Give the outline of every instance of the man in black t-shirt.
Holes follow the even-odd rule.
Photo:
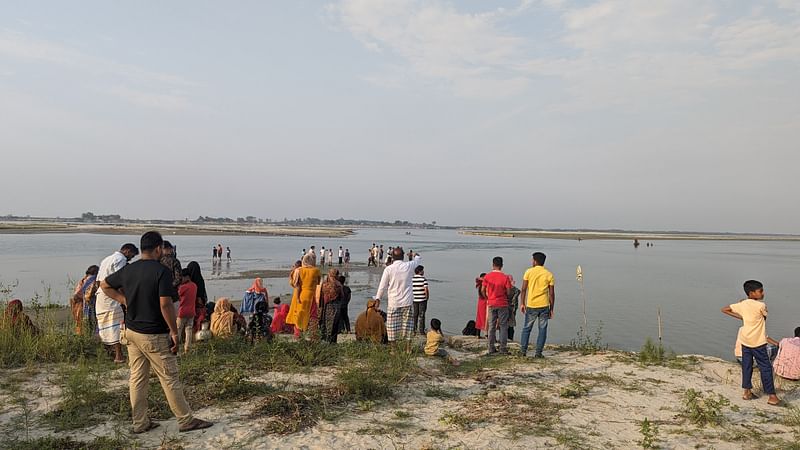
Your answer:
[[[101,282],[101,288],[109,297],[126,306],[124,337],[127,341],[130,372],[130,397],[132,406],[133,432],[139,434],[150,430],[160,425],[149,420],[147,412],[148,407],[147,396],[151,367],[158,377],[172,411],[176,415],[181,432],[207,428],[213,424],[194,417],[184,395],[179,376],[176,356],[178,339],[175,309],[171,298],[176,295],[171,271],[159,262],[162,255],[164,240],[158,232],[152,231],[141,236],[141,259],[124,267]]]

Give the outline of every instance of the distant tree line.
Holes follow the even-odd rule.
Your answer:
[[[260,218],[253,216],[238,217],[234,219],[226,217],[199,216],[194,220],[187,219],[181,220],[151,219],[127,219],[118,214],[96,214],[90,211],[82,213],[80,217],[68,218],[61,218],[21,216],[10,215],[0,216],[0,219],[8,221],[41,221],[52,222],[59,221],[84,223],[107,224],[113,223],[120,224],[140,224],[144,223],[161,224],[226,224],[249,225],[267,224],[279,226],[341,226],[394,227],[417,228],[446,228],[438,226],[436,220],[429,223],[416,223],[404,220],[386,221],[381,221],[361,219],[323,219],[311,217],[291,219],[274,220],[269,218]]]

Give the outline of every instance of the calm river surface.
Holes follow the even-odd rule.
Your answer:
[[[413,230],[409,237],[404,230],[364,229],[347,238],[317,239],[294,237],[204,236],[167,236],[177,246],[179,258],[184,266],[193,259],[201,263],[210,297],[228,296],[238,300],[252,280],[226,279],[242,271],[288,267],[309,245],[350,248],[353,261],[365,262],[373,241],[386,247],[398,245],[421,253],[432,293],[427,318],[440,318],[447,333],[459,332],[467,320],[474,318],[476,307],[475,276],[490,270],[492,256],[504,256],[506,272],[513,275],[519,286],[533,250],[547,253],[547,265],[556,277],[556,315],[550,326],[549,343],[569,343],[582,323],[580,288],[575,276],[579,264],[583,269],[590,329],[602,322],[602,340],[614,348],[638,351],[647,336],[657,337],[657,307],[662,310],[665,345],[680,353],[699,353],[731,359],[738,322],[720,314],[720,308],[743,297],[742,282],[751,278],[763,281],[770,313],[768,332],[774,338],[789,335],[800,322],[798,262],[800,258],[800,242],[657,241],[655,247],[634,249],[630,241],[604,240],[574,241],[546,239],[517,239],[465,236],[449,230]],[[25,235],[0,235],[0,282],[7,285],[19,282],[12,295],[26,302],[37,294],[45,296],[49,288],[51,302],[65,303],[72,286],[90,264],[95,264],[126,242],[138,243],[139,236],[80,234],[29,234]],[[374,295],[382,271],[352,271],[349,282],[354,291],[350,309],[352,320],[362,310],[368,296]],[[231,246],[233,261],[211,268],[211,245]],[[286,278],[265,280],[272,295],[290,293]]]

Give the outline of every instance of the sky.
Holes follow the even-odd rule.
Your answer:
[[[331,1],[279,1],[64,2],[20,1],[0,2],[0,150],[3,161],[0,214],[73,217],[86,211],[135,218],[257,217],[274,219],[308,217],[425,221],[439,224],[519,227],[800,233],[800,175],[800,0],[617,0],[439,1],[353,0]]]

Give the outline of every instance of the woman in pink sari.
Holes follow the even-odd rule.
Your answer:
[[[475,326],[479,332],[478,337],[480,337],[480,332],[482,331],[486,332],[487,319],[488,299],[482,295],[481,289],[485,273],[482,273],[479,277],[475,279],[476,289],[478,292],[478,296]]]

